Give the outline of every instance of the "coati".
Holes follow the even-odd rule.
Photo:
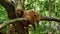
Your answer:
[[[34,30],[36,30],[35,25],[35,24],[39,25],[39,22],[41,18],[40,19],[40,14],[39,14],[33,10],[22,11],[20,10],[16,10],[16,11],[18,18],[27,18],[29,20],[27,21],[22,21],[18,23],[14,24],[14,26],[16,30],[16,31],[20,32],[20,31],[18,27],[20,26],[18,25],[22,23],[24,27],[27,34],[29,34],[29,27],[30,23],[34,28]]]

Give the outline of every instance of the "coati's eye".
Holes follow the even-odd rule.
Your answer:
[[[34,15],[35,16],[37,16],[36,12]]]
[[[33,15],[36,16],[36,15],[37,14]]]

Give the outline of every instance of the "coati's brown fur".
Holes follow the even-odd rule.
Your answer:
[[[19,28],[16,28],[20,26],[18,26],[21,22],[24,26],[25,30],[27,34],[29,34],[29,27],[30,23],[35,29],[35,23],[38,24],[41,18],[40,19],[40,14],[39,14],[33,10],[29,10],[22,12],[24,11],[18,10],[17,9],[17,13],[16,11],[18,17],[21,18],[27,18],[29,20],[27,21],[22,21],[19,23],[15,24],[15,27],[18,32],[20,32]]]

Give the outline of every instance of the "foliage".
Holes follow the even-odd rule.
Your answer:
[[[8,20],[8,16],[7,12],[4,7],[0,5],[0,24],[4,23],[2,22]],[[7,30],[9,30],[8,26],[2,29],[5,33],[6,31],[6,34],[8,34],[9,31]]]

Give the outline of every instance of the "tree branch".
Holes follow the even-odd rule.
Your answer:
[[[24,21],[28,21],[28,19],[26,18],[16,18],[18,19],[7,20],[9,21],[4,21],[4,23],[0,24],[0,29],[8,25],[17,21],[21,21],[19,22]],[[45,20],[49,21],[53,21],[60,22],[60,19],[51,17],[43,17],[42,16],[41,21]]]
[[[45,20],[49,21],[53,21],[60,22],[60,19],[59,18],[55,18],[51,17],[41,16],[41,21]]]
[[[5,21],[1,24],[0,25],[0,29],[8,25],[17,21],[21,21],[19,22],[27,20],[26,18],[16,18],[18,19],[14,19],[6,21]]]

